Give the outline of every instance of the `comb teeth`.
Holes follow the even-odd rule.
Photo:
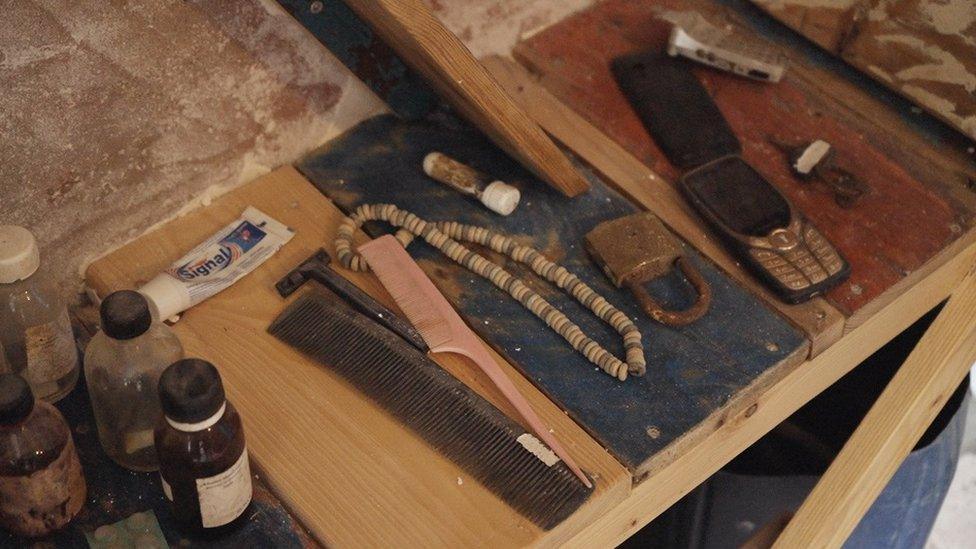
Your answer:
[[[366,260],[370,268],[431,349],[435,349],[452,341],[454,336],[452,322],[463,323],[451,306],[396,239],[386,234],[359,247],[358,251]]]
[[[424,355],[395,335],[340,303],[313,292],[300,297],[276,319],[268,330],[274,336],[336,372],[427,441],[431,446],[456,463],[519,513],[546,530],[560,523],[581,505],[590,493],[561,461],[550,467],[515,440],[526,431]]]

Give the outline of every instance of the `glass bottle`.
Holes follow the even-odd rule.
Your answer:
[[[164,372],[159,385],[160,399],[164,414],[155,431],[155,442],[160,461],[160,474],[164,492],[169,500],[175,517],[187,529],[193,532],[220,532],[233,527],[243,515],[251,500],[252,491],[250,470],[241,420],[233,405],[226,400],[219,373],[211,363],[198,359],[184,359],[172,365]]]
[[[159,467],[153,443],[153,430],[161,415],[157,392],[159,377],[167,366],[183,356],[182,347],[177,337],[167,325],[153,320],[147,300],[138,292],[125,290],[112,293],[103,300],[100,307],[101,331],[92,338],[86,350],[84,364],[86,380],[93,409],[100,443],[108,456],[121,466],[138,471],[154,471]]]
[[[50,402],[56,402],[72,390],[79,376],[78,355],[66,306],[40,269],[40,259],[37,243],[31,232],[19,226],[1,225],[0,230],[0,340],[12,371],[25,377],[37,397]]]
[[[35,400],[27,382],[17,374],[0,374],[0,526],[22,536],[32,537],[45,535],[64,526],[79,512],[86,498],[86,484],[68,425],[57,409],[47,402]]]

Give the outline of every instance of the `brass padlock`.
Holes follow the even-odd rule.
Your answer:
[[[686,325],[700,318],[709,308],[711,297],[711,289],[700,273],[683,254],[681,245],[656,216],[648,211],[600,223],[585,236],[585,243],[587,250],[617,287],[626,287],[630,289],[645,312],[655,320],[664,324],[674,326]],[[666,311],[643,287],[644,283],[667,274],[673,267],[677,267],[695,290],[698,296],[693,305],[682,311]]]

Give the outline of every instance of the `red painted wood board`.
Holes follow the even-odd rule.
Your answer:
[[[704,67],[694,69],[743,143],[743,156],[796,204],[844,254],[853,267],[849,281],[829,292],[826,298],[847,316],[853,314],[920,267],[965,231],[971,222],[969,212],[940,189],[919,182],[894,160],[870,144],[864,135],[844,124],[788,76],[779,84],[759,83]],[[647,1],[609,0],[568,18],[520,43],[515,52],[516,58],[540,77],[544,85],[555,95],[660,174],[673,181],[679,173],[657,148],[615,83],[608,64],[617,55],[651,49],[663,50],[674,18],[688,12],[698,12],[715,24],[730,24],[720,5],[692,0],[661,0]],[[771,139],[800,143],[824,138],[837,149],[837,165],[851,172],[872,189],[852,208],[846,210],[835,203],[833,195],[824,184],[800,182],[790,174],[785,154],[771,143]]]

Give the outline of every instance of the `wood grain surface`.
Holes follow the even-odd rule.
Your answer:
[[[773,548],[812,547],[841,547],[871,505],[976,362],[976,264],[972,264],[967,275],[954,290],[951,298],[882,393],[776,541]]]
[[[860,311],[875,312],[911,284],[899,285],[904,279],[917,280],[912,274],[973,226],[971,200],[947,189],[951,185],[962,187],[962,181],[920,180],[920,170],[908,170],[898,157],[871,142],[873,136],[884,132],[864,133],[865,122],[848,123],[851,113],[834,105],[841,101],[826,93],[828,85],[809,86],[803,64],[792,61],[784,82],[771,86],[698,66],[696,72],[743,143],[743,156],[789,197],[841,251],[853,266],[849,281],[829,292],[826,299],[849,318],[847,330],[868,317]],[[660,0],[633,2],[610,0],[571,17],[522,42],[514,53],[551,92],[669,181],[679,173],[659,151],[616,86],[607,63],[616,56],[638,50],[663,49],[672,22],[699,12],[716,24],[743,24],[723,5],[697,0]],[[785,155],[773,145],[774,140],[801,143],[820,138],[831,142],[837,151],[837,163],[869,186],[871,191],[850,210],[838,206],[825,186],[799,182],[790,175]],[[841,79],[821,70],[815,73],[820,80]]]
[[[676,188],[637,159],[620,145],[549,93],[525,68],[511,60],[493,57],[481,61],[509,93],[546,131],[604,176],[608,183],[641,206],[655,213],[673,230],[719,266],[739,283],[757,295],[782,314],[806,335],[811,344],[810,355],[814,357],[839,339],[843,334],[845,318],[839,311],[820,297],[797,305],[789,305],[778,299],[749,273],[727,250],[713,233],[707,230],[700,219]]]
[[[219,368],[230,398],[242,415],[251,456],[271,487],[320,542],[330,546],[515,546],[541,542],[544,533],[504,504],[454,464],[330,371],[308,360],[264,331],[288,302],[274,292],[273,283],[318,248],[332,241],[341,213],[293,168],[282,168],[215,200],[212,204],[171,222],[91,264],[85,275],[90,286],[103,296],[111,291],[138,286],[240,214],[248,206],[254,206],[294,229],[297,236],[263,265],[226,290],[186,312],[174,328],[189,355],[210,359]],[[624,499],[632,482],[626,470],[508,364],[501,361],[507,372],[596,483],[596,491],[581,509],[545,536],[545,542],[559,543]],[[462,360],[437,358],[439,363],[512,416],[489,382]],[[392,308],[391,299],[370,275],[343,273]]]
[[[404,61],[426,77],[428,82],[460,113],[483,131],[511,156],[519,159],[539,177],[568,196],[574,196],[586,190],[586,182],[573,168],[570,162],[541,129],[528,118],[492,79],[459,39],[444,27],[420,0],[346,0],[347,4],[396,50]]]
[[[667,466],[653,474],[643,483],[636,486],[624,502],[616,507],[612,513],[597,520],[568,542],[566,546],[585,548],[618,545],[705,480],[729,461],[813,398],[829,387],[873,353],[945,299],[973,267],[976,256],[976,239],[956,241],[946,252],[949,258],[918,282],[819,356],[803,364],[773,386],[755,395],[742,411],[724,416],[711,433],[693,446],[686,448]]]
[[[390,203],[430,221],[455,221],[486,227],[530,244],[580,278],[635,322],[642,333],[648,374],[619,381],[599,371],[542,322],[503,292],[420,241],[410,246],[410,252],[475,331],[503,354],[634,474],[637,480],[672,459],[680,450],[710,430],[720,415],[737,409],[740,401],[785,375],[807,356],[807,343],[795,329],[686,245],[683,254],[699,269],[712,288],[712,307],[703,317],[686,327],[672,328],[651,321],[626,289],[616,288],[583,248],[583,236],[599,223],[634,213],[639,209],[594,176],[588,193],[570,200],[535,182],[532,176],[475,132],[451,126],[402,122],[391,116],[380,116],[362,123],[306,159],[298,168],[339,206],[348,211],[364,203]],[[421,169],[422,159],[432,150],[441,151],[522,190],[520,206],[509,216],[498,216],[473,200],[427,177]],[[521,265],[495,257],[500,264],[561,310],[586,333],[617,356],[624,356],[619,335],[562,292],[540,280]],[[673,272],[644,286],[667,307],[681,309],[694,301],[694,293],[679,275]],[[366,227],[379,234],[392,232],[384,223]]]
[[[158,472],[134,472],[119,466],[106,453],[100,443],[89,393],[84,379],[79,379],[77,387],[55,405],[68,423],[84,474],[87,487],[86,501],[80,512],[67,526],[40,538],[23,538],[5,529],[0,529],[0,547],[66,548],[89,547],[85,533],[92,534],[101,526],[117,523],[137,513],[146,513],[154,516],[166,540],[171,546],[190,549],[233,549],[241,547],[273,547],[277,549],[316,549],[320,547],[267,487],[261,472],[252,467],[252,502],[239,526],[223,535],[218,542],[199,538],[181,526],[172,512],[172,504],[163,491]],[[71,316],[78,350],[83,354],[91,338],[99,329],[99,312],[97,307],[88,305],[71,308]]]

